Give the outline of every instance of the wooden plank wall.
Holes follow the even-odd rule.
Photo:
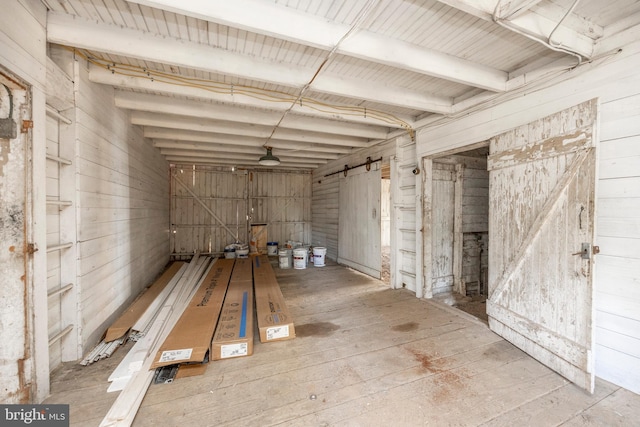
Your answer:
[[[312,220],[311,245],[327,247],[327,258],[336,260],[338,253],[339,187],[338,173],[325,178],[325,175],[344,169],[345,164],[351,166],[365,162],[368,156],[373,160],[383,157],[387,163],[390,157],[395,154],[395,139],[375,147],[363,149],[344,157],[321,166],[313,171],[312,184],[312,199],[311,208]]]
[[[596,316],[596,340],[595,367],[597,376],[640,393],[640,298],[638,282],[640,275],[640,237],[637,231],[640,226],[640,183],[637,148],[640,131],[640,75],[637,71],[637,65],[640,61],[640,43],[634,43],[605,61],[597,61],[565,74],[553,84],[542,85],[516,96],[512,95],[502,103],[495,103],[433,127],[420,130],[417,135],[417,158],[479,143],[508,130],[597,97],[601,102],[599,182],[597,191],[596,214],[597,243],[602,251],[596,258],[595,302]]]
[[[239,170],[231,172],[230,168],[185,165],[176,165],[172,169],[180,181],[189,187],[190,192],[173,179],[171,194],[171,226],[172,230],[171,247],[172,257],[179,259],[189,257],[195,252],[221,254],[225,246],[235,242],[249,243],[250,224],[268,224],[265,233],[268,241],[276,241],[283,245],[287,240],[310,243],[311,237],[311,174],[306,172]],[[214,213],[219,220],[215,219],[207,209]]]
[[[169,193],[168,164],[156,149],[142,137],[142,128],[131,126],[128,111],[114,108],[113,88],[89,82],[85,62],[77,62],[76,86],[77,154],[75,161],[77,169],[77,194],[78,284],[81,290],[80,306],[83,322],[83,346],[85,351],[99,340],[105,328],[163,268],[169,260]]]
[[[597,191],[597,242],[602,252],[597,256],[595,301],[596,307],[596,374],[617,384],[628,384],[632,391],[640,394],[640,83],[637,78],[634,90],[602,102],[599,165],[599,187]]]
[[[245,170],[233,172],[228,168],[186,165],[172,166],[172,173],[190,190],[186,189],[173,178],[171,188],[171,255],[177,259],[189,259],[197,250],[204,254],[223,252],[224,246],[238,241],[248,243],[247,217],[251,213],[247,210],[248,174]],[[208,209],[215,213],[222,224],[209,213]],[[192,196],[190,189],[197,197]],[[201,203],[205,204],[206,210]],[[231,232],[226,230],[225,225]]]
[[[311,174],[307,172],[301,172],[253,171],[249,178],[250,218],[252,224],[267,223],[266,234],[266,241],[271,242],[278,242],[281,246],[288,240],[298,242],[311,243]]]

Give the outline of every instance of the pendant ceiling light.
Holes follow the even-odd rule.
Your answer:
[[[267,154],[263,156],[259,159],[259,164],[265,166],[276,166],[280,164],[280,159],[272,154],[272,148],[270,147],[265,147],[267,151]]]

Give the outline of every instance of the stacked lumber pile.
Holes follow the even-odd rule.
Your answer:
[[[115,350],[128,339],[136,340],[142,337],[147,331],[157,311],[159,305],[163,303],[181,278],[187,266],[182,262],[175,262],[164,273],[133,302],[130,306],[106,331],[102,340],[80,363],[85,366],[112,355]]]
[[[253,349],[254,318],[257,318],[261,343],[295,338],[294,327],[270,263],[266,256],[256,256],[249,259],[219,259],[215,261],[196,255],[189,264],[178,263],[171,273],[167,271],[145,294],[155,295],[152,301],[141,303],[142,299],[151,300],[150,296],[142,296],[111,326],[105,335],[105,339],[114,337],[118,340],[136,337],[137,341],[109,378],[110,384],[108,391],[120,391],[119,396],[103,420],[100,426],[130,426],[151,382],[166,383],[182,377],[203,374],[209,361],[252,355]]]

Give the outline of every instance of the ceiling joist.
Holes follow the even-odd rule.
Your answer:
[[[548,41],[550,35],[555,30],[552,42],[559,45],[564,49],[575,53],[587,58],[591,58],[594,50],[594,40],[588,36],[566,25],[561,25],[556,29],[559,21],[548,17],[532,10],[527,11],[509,19],[497,14],[498,20],[506,20],[509,28],[544,42]],[[437,0],[442,3],[487,21],[493,21],[495,8],[499,0],[490,1],[482,0]]]
[[[504,92],[507,76],[505,72],[436,51],[380,36],[365,30],[356,31],[343,41],[340,40],[350,31],[350,26],[333,22],[286,7],[255,0],[201,0],[186,2],[179,0],[133,0],[132,2],[242,29],[248,31],[330,51],[337,47],[337,53],[361,59],[452,81],[493,91]]]
[[[233,159],[226,158],[224,159],[213,159],[202,157],[183,155],[185,156],[166,156],[167,160],[171,163],[177,164],[198,165],[208,164],[213,165],[226,165],[240,167],[265,168],[260,166],[257,159],[253,160]],[[283,163],[275,168],[280,169],[286,169],[290,168],[301,169],[312,169],[319,165],[304,163],[291,162],[287,163]],[[273,167],[266,167],[266,169],[273,169]]]
[[[175,128],[145,127],[143,136],[154,139],[165,139],[186,141],[234,144],[249,146],[263,146],[264,142],[264,138],[256,137],[249,137],[242,135],[220,134],[177,129]],[[270,141],[270,146],[275,147],[279,146],[294,147],[299,143],[305,143],[304,138],[297,139],[285,140],[275,138]],[[353,143],[350,145],[333,141],[333,145],[340,147],[355,148],[363,148],[371,145],[365,142]],[[324,145],[332,145],[330,142]]]
[[[346,123],[339,121],[308,117],[300,115],[288,114],[283,120],[281,111],[273,111],[242,108],[219,104],[209,104],[193,100],[180,99],[157,95],[143,94],[126,91],[115,91],[115,105],[119,107],[132,110],[192,117],[254,124],[272,127],[279,124],[282,128],[356,137],[368,139],[385,139],[388,134],[387,128]]]
[[[261,145],[273,134],[272,139],[289,141],[353,147],[365,147],[371,144],[368,139],[308,132],[303,133],[288,129],[278,128],[274,133],[271,127],[254,125],[250,123],[236,123],[207,119],[160,114],[136,111],[131,113],[131,123],[149,128],[181,130],[182,134],[219,134],[243,137],[251,137],[261,141]]]
[[[180,148],[198,150],[218,150],[222,152],[252,152],[257,149],[260,154],[264,154],[264,147],[257,145],[249,145],[227,144],[223,142],[203,142],[183,141],[154,138],[153,145],[158,148]],[[283,143],[274,141],[276,145],[272,145],[276,152],[280,151],[289,153],[298,152],[305,156],[315,155],[321,158],[331,159],[338,158],[353,151],[353,149],[347,147],[331,146],[332,147],[309,144]]]
[[[283,102],[281,98],[265,99],[270,97],[268,93],[252,95],[246,94],[231,85],[224,89],[208,89],[204,83],[200,86],[179,84],[175,82],[165,82],[157,78],[153,79],[147,76],[135,76],[125,75],[93,65],[90,69],[89,77],[92,82],[133,90],[151,91],[168,95],[184,97],[185,96],[198,98],[241,107],[259,108],[284,112],[291,107],[291,102]],[[311,118],[324,118],[331,117],[333,122],[339,121],[364,125],[368,128],[382,127],[397,128],[403,128],[401,121],[411,126],[413,121],[411,117],[394,115],[397,120],[379,120],[376,115],[367,115],[355,109],[337,108],[328,103],[321,104],[302,101],[295,104],[291,110],[292,113],[307,116]]]
[[[640,2],[617,0],[602,3],[597,0],[451,0],[419,1],[393,0],[361,0],[341,3],[334,0],[292,1],[236,0],[59,0],[47,2],[47,42],[74,48],[74,59],[85,58],[91,82],[115,87],[115,106],[127,110],[132,124],[143,127],[143,134],[169,161],[256,167],[266,145],[282,160],[281,168],[307,169],[407,133],[413,137],[416,129],[441,123],[538,90],[584,63],[599,64],[594,59],[620,51],[622,47],[637,41],[640,33]],[[51,45],[52,60],[71,55],[68,50],[59,52]]]
[[[333,87],[339,85],[342,96],[379,103],[390,104],[418,110],[441,112],[441,104],[448,101],[426,94],[416,94],[401,88],[393,88],[377,86],[365,81],[320,75],[314,78],[317,68],[302,67],[264,60],[197,43],[169,38],[137,30],[92,21],[59,13],[48,12],[47,40],[60,44],[117,55],[134,57],[150,61],[211,72],[227,74],[256,81],[301,89],[313,80],[312,91],[334,94]],[[392,99],[387,99],[393,93]]]

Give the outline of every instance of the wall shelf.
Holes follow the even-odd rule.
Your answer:
[[[46,157],[49,160],[51,160],[63,165],[71,165],[72,163],[72,161],[64,158],[47,154]]]
[[[72,289],[74,285],[73,283],[70,283],[56,290],[49,292],[47,295],[48,299],[66,292]]]
[[[73,243],[69,242],[70,243],[65,243],[47,247],[47,253],[53,252],[55,251],[67,249],[72,247],[73,245]]]

